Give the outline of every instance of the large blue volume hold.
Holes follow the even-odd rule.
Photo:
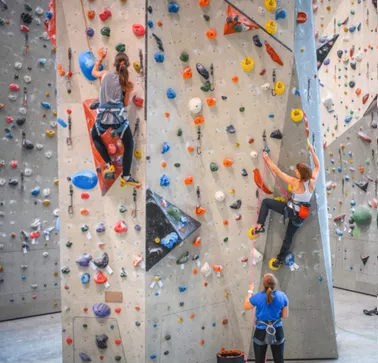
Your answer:
[[[93,188],[97,185],[98,181],[98,177],[97,176],[94,172],[86,170],[87,171],[80,171],[75,174],[72,178],[72,184],[81,189],[88,190]]]
[[[86,51],[79,54],[79,62],[80,68],[83,74],[88,80],[92,81],[96,80],[96,78],[92,76],[92,71],[94,67],[96,60],[96,59],[92,52],[88,51]],[[102,71],[104,66],[100,65],[100,69],[98,70]]]

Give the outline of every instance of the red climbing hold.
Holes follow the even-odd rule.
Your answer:
[[[13,84],[13,83],[9,85],[9,89],[14,92],[16,92],[20,90],[20,88],[17,84]]]
[[[81,195],[81,199],[85,200],[88,199],[89,199],[90,195],[89,193],[85,192],[84,191]]]
[[[100,15],[99,16],[102,21],[106,21],[108,18],[112,16],[112,14],[110,10],[106,8],[100,13]]]
[[[267,53],[268,53],[273,61],[282,66],[284,65],[281,59],[277,53],[275,51],[270,45],[267,41],[264,41],[264,44],[266,48]]]
[[[28,33],[30,31],[29,28],[24,25],[21,25],[20,28],[20,30],[26,33]]]
[[[301,11],[300,10],[297,14],[297,23],[301,24],[306,22],[308,19],[307,14],[305,12]]]
[[[135,106],[140,108],[143,107],[144,101],[142,98],[138,97],[135,94],[132,99]]]
[[[105,284],[107,281],[108,280],[106,276],[100,271],[99,271],[95,274],[94,279],[95,283],[98,284]]]
[[[114,228],[113,228],[116,233],[124,233],[128,231],[128,229],[125,221],[121,220],[122,221],[119,221],[115,224]]]
[[[113,342],[117,345],[120,345],[121,344],[121,340],[117,339]]]
[[[370,94],[365,94],[367,95],[364,95],[362,99],[362,103],[364,104],[368,101]]]
[[[119,314],[121,312],[121,308],[115,308],[114,311]]]
[[[253,170],[254,175],[254,179],[255,183],[259,189],[260,189],[267,194],[272,195],[270,194],[274,194],[273,193],[270,189],[266,187],[262,180],[259,170],[257,168]]]
[[[13,121],[14,121],[12,117],[8,116],[6,116],[6,122],[9,123],[13,123]]]
[[[133,32],[136,36],[141,37],[145,35],[145,29],[143,25],[141,24],[133,24],[132,29]]]
[[[372,139],[367,135],[361,131],[359,131],[358,134],[359,137],[364,141],[368,143],[371,143]]]
[[[66,343],[68,344],[70,344],[74,341],[70,338],[66,338]]]

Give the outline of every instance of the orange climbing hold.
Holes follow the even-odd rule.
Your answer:
[[[217,35],[217,33],[215,29],[209,29],[206,33],[207,37],[210,39],[215,39]]]
[[[226,226],[230,223],[229,222],[228,220],[223,220],[223,225]]]
[[[88,19],[93,20],[95,16],[95,14],[96,14],[94,10],[89,10],[88,9],[87,14]]]
[[[206,209],[202,207],[197,207],[195,210],[195,214],[198,216],[204,215],[206,213]]]
[[[157,25],[160,27],[164,24],[159,20],[158,19]]]
[[[167,165],[168,164],[164,161],[163,162],[162,160],[161,165],[164,169]]]
[[[195,125],[199,125],[203,124],[205,120],[203,116],[197,116],[194,120]]]
[[[167,119],[170,115],[170,113],[169,112],[165,112],[165,116]]]
[[[228,324],[228,319],[223,319],[222,322],[223,326],[224,325]]]
[[[233,164],[233,160],[230,158],[225,158],[223,161],[223,165],[226,167],[231,167]]]
[[[208,282],[204,282],[204,286],[207,287],[208,286]]]
[[[233,76],[235,77],[232,77],[232,81],[235,83],[236,83],[240,80],[239,79],[237,76]]]
[[[202,338],[200,341],[201,346],[202,344],[203,346],[205,342]]]
[[[201,241],[201,237],[197,237],[193,243],[194,246],[197,247],[200,245]]]
[[[273,61],[282,66],[284,65],[280,57],[270,45],[267,41],[264,41],[264,44],[266,48],[267,53],[268,53]]]
[[[192,185],[193,183],[193,178],[194,177],[190,176],[186,178],[185,179],[184,181],[185,185]]]
[[[365,169],[363,168],[365,167],[360,167],[358,170],[362,173],[363,173]]]
[[[254,175],[254,179],[256,186],[260,189],[265,193],[270,195],[274,193],[270,190],[270,189],[266,187],[262,180],[259,170],[257,168],[253,170]]]
[[[370,93],[366,94],[363,96],[362,103],[364,104],[368,101],[370,94],[368,94]]]
[[[199,5],[202,7],[208,6],[210,2],[210,0],[199,0]]]
[[[213,270],[218,273],[222,272],[223,270],[223,266],[221,265],[213,265]]]
[[[206,101],[207,101],[207,105],[210,107],[211,107],[215,106],[216,102],[216,99],[212,97],[208,97]]]
[[[89,210],[87,209],[81,209],[80,212],[81,215],[86,215],[84,216],[89,215]]]
[[[308,19],[307,14],[305,12],[301,11],[300,10],[297,14],[297,18],[296,20],[298,24],[305,23]]]
[[[355,92],[357,96],[361,95],[362,91],[361,88],[357,88]]]
[[[188,79],[192,78],[192,71],[190,67],[188,67],[184,69],[183,73],[183,77],[184,79]]]
[[[195,314],[191,314],[190,317],[190,319],[193,319],[195,316]]]
[[[189,153],[190,151],[190,153],[194,151],[194,148],[192,146],[188,146],[187,149]]]

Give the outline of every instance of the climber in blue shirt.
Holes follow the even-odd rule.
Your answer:
[[[281,291],[277,290],[278,281],[273,274],[265,274],[263,280],[263,291],[253,295],[253,285],[251,285],[244,303],[244,309],[248,310],[256,308],[255,318],[256,316],[256,327],[253,340],[254,344],[255,360],[256,363],[264,363],[268,344],[270,345],[274,361],[274,363],[284,363],[284,334],[282,324],[282,319],[288,317],[289,313],[289,302],[285,293]]]

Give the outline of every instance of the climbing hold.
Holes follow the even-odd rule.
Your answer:
[[[359,138],[363,140],[364,142],[371,143],[372,139],[367,135],[361,131],[360,131],[356,134],[358,134]]]
[[[189,56],[187,52],[182,52],[180,56],[180,60],[184,62],[187,62],[189,60]]]
[[[105,36],[110,37],[110,35],[111,31],[109,27],[103,27],[100,31],[101,35]]]
[[[155,61],[158,63],[163,63],[165,58],[164,53],[160,52],[156,52],[154,56]]]
[[[160,179],[160,186],[169,186],[170,182],[170,181],[169,177],[165,174],[163,174]]]
[[[172,232],[166,236],[165,237],[161,239],[160,244],[161,244],[166,247],[170,249],[179,241],[179,237],[177,233],[176,232]]]
[[[218,165],[216,163],[212,162],[210,164],[210,170],[213,172],[218,171]]]
[[[93,37],[95,33],[93,28],[89,27],[86,29],[86,35],[91,38],[92,37]]]
[[[96,273],[94,277],[94,280],[96,284],[103,284],[107,283],[108,280],[106,276],[100,271],[96,272]]]
[[[230,158],[225,158],[223,161],[223,165],[226,167],[231,167],[233,164],[233,160]]]
[[[252,58],[248,57],[246,57],[242,62],[242,67],[245,72],[251,72],[253,70],[254,66],[254,60]]]
[[[170,145],[166,142],[164,142],[162,146],[161,153],[163,154],[167,153],[170,149]]]
[[[192,78],[192,71],[190,67],[186,67],[188,68],[185,68],[182,75],[184,79],[188,79]]]
[[[134,34],[135,35],[139,37],[141,37],[145,35],[145,29],[143,25],[141,24],[133,24],[132,29],[132,30]]]
[[[124,53],[126,51],[126,47],[124,43],[118,43],[115,48],[118,53]]]
[[[362,99],[362,103],[364,104],[368,101],[370,94],[365,94]]]
[[[83,361],[88,362],[92,361],[91,357],[85,353],[81,353],[83,352],[79,353],[80,359]]]
[[[142,98],[135,95],[134,95],[132,99],[133,102],[136,107],[141,108],[143,107],[144,101]]]
[[[370,210],[368,206],[364,205],[363,205],[356,208],[353,214],[353,216],[355,223],[359,226],[366,226],[370,224],[372,220],[372,215]]]
[[[84,253],[77,259],[76,258],[76,263],[77,263],[82,267],[88,267],[90,263],[91,259],[92,261],[92,256],[90,254]]]
[[[17,84],[13,84],[13,83],[9,85],[9,90],[13,92],[17,92],[21,89],[20,88]]]
[[[270,34],[272,35],[276,33],[278,29],[277,23],[275,21],[271,20],[270,20],[266,22],[265,27],[266,31]]]
[[[252,159],[257,159],[258,155],[258,153],[257,152],[253,150],[254,151],[251,151],[250,155]]]
[[[242,200],[238,199],[239,200],[234,201],[230,206],[231,209],[235,209],[236,210],[240,209],[240,208],[242,204]]]
[[[184,179],[184,184],[187,185],[192,185],[193,183],[193,177],[191,176],[188,177]]]
[[[199,125],[203,124],[205,120],[203,116],[197,116],[194,120],[195,125]]]
[[[105,349],[107,348],[107,344],[108,336],[106,334],[102,334],[100,335],[96,335],[95,341],[98,348],[101,349]]]
[[[166,93],[166,94],[169,99],[173,99],[176,98],[176,93],[173,89],[169,88],[168,89]]]
[[[281,8],[277,8],[275,14],[275,20],[284,19],[286,18],[287,14],[285,9]]]
[[[278,129],[276,130],[274,130],[270,135],[270,137],[275,139],[279,139],[279,140],[283,138],[283,136],[280,130]]]
[[[273,12],[276,11],[277,5],[277,1],[275,0],[264,0],[264,4],[266,8],[269,12]]]
[[[200,98],[196,97],[190,100],[188,104],[189,111],[194,115],[196,115],[200,113],[202,109],[202,102]]]
[[[277,95],[282,95],[285,91],[285,84],[282,82],[276,82],[274,86],[274,90]]]
[[[265,193],[270,195],[274,193],[270,190],[270,189],[266,187],[262,180],[260,173],[258,169],[254,169],[253,171],[254,175],[254,179],[256,186],[260,189]]]
[[[210,29],[206,32],[206,36],[210,39],[215,39],[217,34],[216,30],[214,29]]]
[[[94,188],[97,185],[98,179],[97,175],[94,172],[90,171],[78,171],[72,178],[72,184],[79,188],[86,190]]]
[[[263,44],[259,36],[260,35],[255,34],[257,35],[254,35],[252,39],[253,39],[253,43],[258,47],[262,47],[263,45]]]
[[[302,11],[298,11],[297,16],[296,22],[299,24],[305,23],[308,19],[307,15],[306,13]]]
[[[178,13],[179,9],[179,5],[175,2],[170,2],[168,6],[168,12],[171,13]]]
[[[128,230],[126,222],[124,220],[120,220],[115,224],[113,228],[116,233],[126,233]]]
[[[247,173],[246,169],[243,168],[241,174],[243,177],[249,176],[248,175],[248,171]]]
[[[106,8],[99,14],[100,19],[103,21],[105,21],[112,16],[112,14],[110,10]]]
[[[301,122],[303,120],[304,114],[302,110],[300,109],[293,109],[291,112],[291,117],[294,122],[297,123]]]
[[[200,88],[202,91],[206,92],[210,91],[211,87],[211,85],[210,81],[206,81]]]
[[[223,202],[225,199],[225,193],[222,191],[218,191],[215,193],[215,197],[216,201],[221,202]]]
[[[85,51],[79,54],[79,62],[80,68],[83,74],[88,80],[92,81],[96,80],[96,78],[92,76],[92,71],[96,61],[96,59],[91,51]],[[100,71],[102,71],[104,66],[100,65],[100,66]]]
[[[208,6],[210,4],[210,0],[199,0],[199,5],[202,7]]]
[[[88,9],[87,14],[88,19],[93,20],[95,16],[95,14],[96,14],[94,10],[89,10]]]
[[[273,61],[282,66],[283,66],[283,63],[281,59],[277,53],[275,51],[270,45],[267,41],[264,41],[264,44],[266,48],[267,53],[268,53]]]
[[[197,63],[196,66],[197,72],[206,80],[208,80],[210,75],[209,76],[209,72],[201,63]]]
[[[21,20],[26,24],[31,24],[32,20],[33,19],[31,15],[27,13],[22,13],[21,16]]]
[[[236,131],[235,127],[232,125],[230,125],[226,127],[226,132],[231,133],[229,134],[234,134]]]

